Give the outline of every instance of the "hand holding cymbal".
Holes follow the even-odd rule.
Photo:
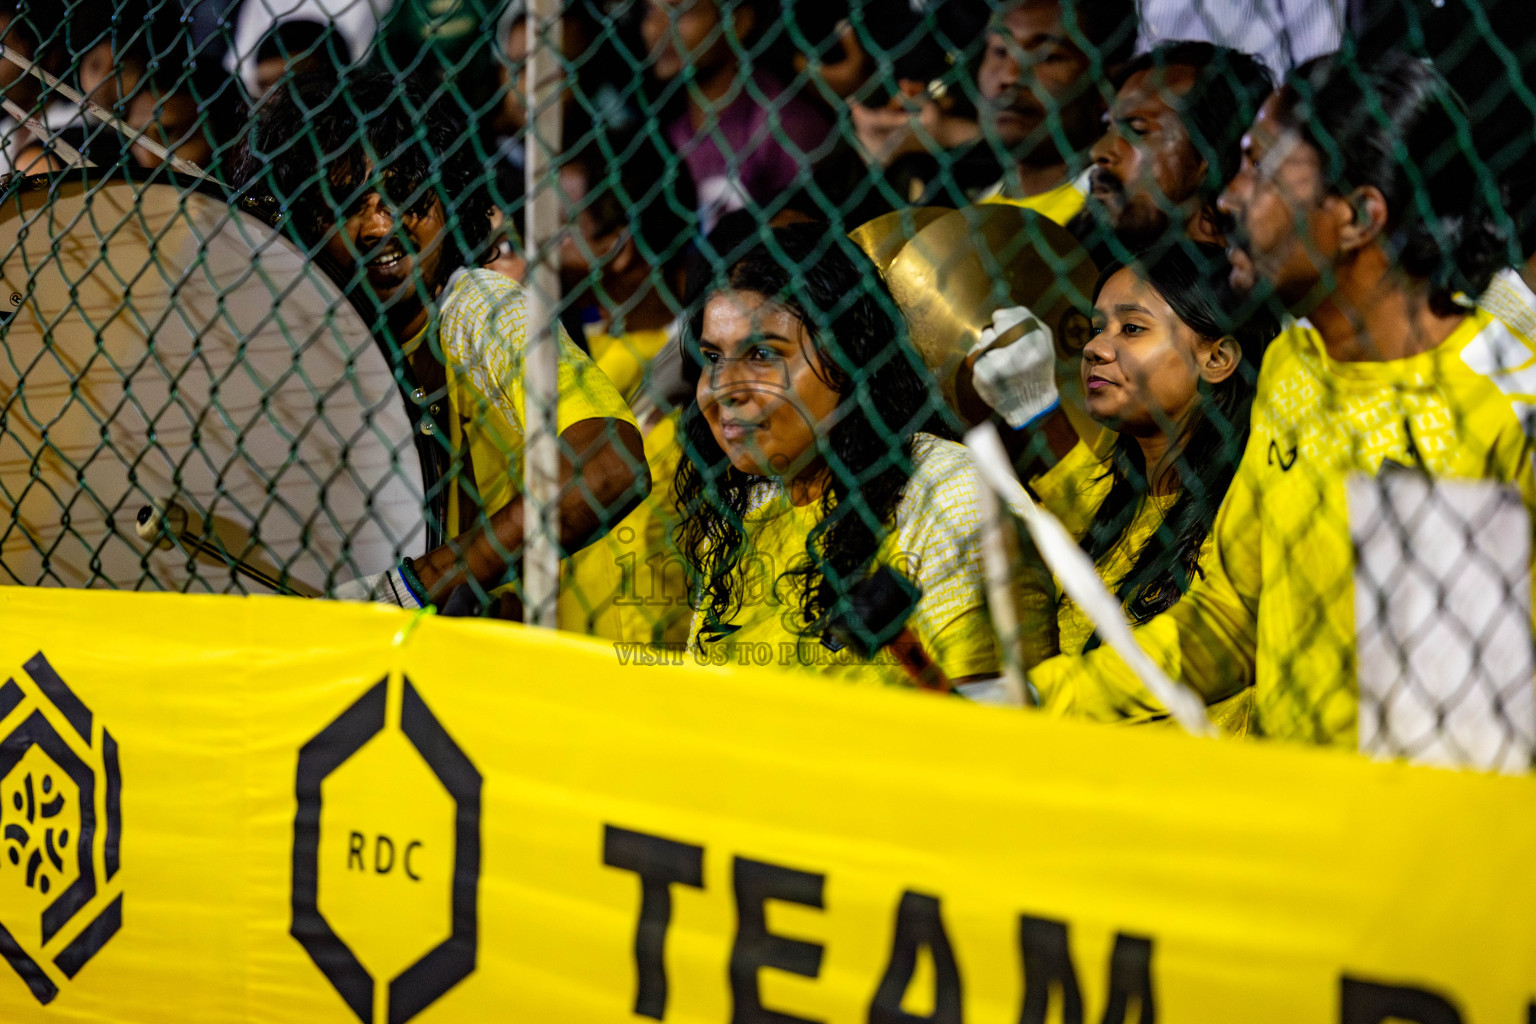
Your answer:
[[[1055,379],[1055,352],[1053,334],[1026,306],[1000,308],[994,314],[990,325],[981,332],[972,367],[973,382],[978,395],[1011,426],[1018,429],[1059,407],[1059,391]]]
[[[993,411],[976,390],[972,373],[983,335],[1000,309],[1026,307],[1054,339],[1055,379],[1064,398],[1077,399],[1081,388],[1074,368],[1089,326],[1085,311],[1098,270],[1086,252],[1065,229],[1034,212],[1007,205],[983,205],[946,213],[920,229],[893,257],[886,274],[892,293],[908,320],[913,343],[935,375],[945,399],[968,425],[989,419]],[[1005,338],[989,349],[998,352],[1018,341]],[[1013,331],[1021,338],[1028,335],[1024,330]]]

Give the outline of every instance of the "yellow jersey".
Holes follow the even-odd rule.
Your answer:
[[[589,333],[587,340],[591,358],[610,380],[626,401],[633,401],[644,381],[646,365],[668,344],[671,334],[667,328],[632,331],[616,336],[605,333]]]
[[[1517,486],[1527,510],[1536,505],[1530,434],[1532,404],[1536,402],[1536,345],[1483,310],[1469,315],[1443,343],[1427,352],[1394,361],[1341,363],[1329,359],[1318,334],[1301,324],[1291,327],[1272,343],[1262,366],[1248,447],[1214,525],[1214,549],[1202,563],[1203,572],[1176,606],[1136,630],[1137,641],[1168,673],[1215,701],[1254,686],[1256,732],[1310,743],[1358,745],[1354,559],[1345,477],[1360,472],[1375,476],[1387,462],[1421,467],[1437,479],[1490,480]],[[1051,658],[1029,674],[1045,705],[1055,712],[1106,720],[1146,717],[1163,711],[1112,651],[1101,647],[1083,656]]]
[[[463,473],[467,462],[472,495],[478,495],[479,512],[488,516],[509,504],[522,490],[525,391],[523,387],[522,360],[527,342],[527,307],[523,289],[517,282],[495,271],[474,268],[458,275],[441,303],[439,337],[446,366],[450,450],[458,454],[451,472]],[[613,384],[561,328],[559,333],[557,430],[561,432],[584,419],[611,419],[635,425],[635,420]],[[447,534],[456,537],[462,520],[460,486],[448,486]],[[584,631],[588,623],[567,617],[562,607],[560,627]],[[619,568],[614,566],[611,573],[617,586]]]
[[[1081,441],[1051,469],[1031,480],[1031,487],[1043,507],[1057,517],[1076,540],[1082,541],[1112,485],[1106,453],[1102,455]],[[1132,569],[1145,546],[1162,523],[1178,495],[1144,496],[1136,515],[1114,547],[1100,557],[1095,566],[1106,587],[1113,592]],[[1070,596],[1058,592],[1057,618],[1060,653],[1079,656],[1096,630],[1094,624]],[[1211,708],[1210,715],[1220,730],[1228,735],[1244,735],[1248,731],[1252,708],[1251,691],[1245,690]],[[1214,543],[1209,533],[1201,547],[1197,564],[1203,567],[1210,559]],[[1108,434],[1105,439],[1112,446],[1115,435]]]
[[[1085,536],[1099,507],[1107,496],[1111,486],[1108,459],[1116,438],[1114,433],[1106,431],[1092,444],[1081,440],[1051,468],[1028,480],[1029,488],[1043,508],[1051,512],[1074,538],[1080,540]]]
[[[923,594],[907,626],[950,679],[997,674],[999,666],[997,647],[987,608],[980,550],[981,517],[977,479],[962,445],[920,433],[913,443],[914,470],[898,503],[893,531],[886,537],[876,558],[917,582]],[[807,559],[806,540],[821,518],[820,504],[793,506],[778,482],[763,482],[745,519],[748,550],[740,570],[744,603],[733,621],[711,635],[701,635],[705,615],[696,611],[690,628],[689,647],[701,661],[812,668],[848,680],[906,684],[909,678],[885,651],[870,662],[857,660],[849,650],[833,651],[818,637],[801,634],[796,594],[778,583],[784,572]]]

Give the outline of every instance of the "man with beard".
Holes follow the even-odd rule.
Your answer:
[[[1066,227],[1085,208],[1086,176],[1078,177],[1083,157],[1097,133],[1103,106],[1099,83],[1130,57],[1139,28],[1134,4],[1120,0],[1016,0],[1003,4],[993,15],[977,77],[979,118],[985,135],[980,147],[1002,148],[1006,159],[1002,180],[978,201],[1026,208]],[[1077,436],[1061,407],[1054,378],[1055,352],[1052,331],[1023,306],[999,308],[979,339],[973,377],[978,394],[1012,429],[1003,436],[1022,474],[1046,469],[1076,444]]]
[[[1224,244],[1215,202],[1222,186],[1236,174],[1240,158],[1238,139],[1273,86],[1266,68],[1249,55],[1205,42],[1167,42],[1136,58],[1117,76],[1118,90],[1105,119],[1107,130],[1093,147],[1089,202],[1072,227],[1083,238],[1097,225],[1110,230],[1131,251],[1144,250],[1168,236],[1184,235],[1197,243]]]
[[[1130,57],[1138,27],[1134,3],[1121,0],[1018,0],[1001,6],[993,16],[977,76],[980,120],[986,143],[1003,152],[1003,178],[982,201],[1005,203],[1031,209],[1064,226],[1083,207],[1083,191],[1076,181],[1086,151],[1096,136],[1103,106],[1098,77]]]
[[[525,297],[518,283],[469,257],[490,238],[492,206],[467,128],[450,111],[430,103],[417,85],[380,73],[337,88],[330,82],[309,83],[281,93],[261,108],[238,163],[237,178],[252,197],[269,196],[286,210],[291,227],[372,324],[412,387],[420,432],[432,439],[447,494],[442,526],[450,542],[375,577],[345,583],[334,590],[338,598],[379,600],[412,608],[443,600],[457,585],[472,582],[482,595],[505,584],[525,539],[521,490],[524,437],[522,363],[527,338]],[[649,492],[649,477],[636,421],[611,383],[561,330],[558,357],[561,493],[558,500],[559,542],[567,553],[591,542]]]

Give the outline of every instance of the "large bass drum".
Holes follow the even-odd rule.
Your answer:
[[[390,362],[362,318],[301,250],[264,220],[233,207],[221,189],[156,173],[151,181],[71,172],[11,181],[0,201],[0,583],[224,593],[268,592],[261,575],[296,593],[322,594],[347,578],[377,571],[426,546],[424,480],[411,422]],[[181,530],[148,535],[141,529],[146,510],[171,509]]]

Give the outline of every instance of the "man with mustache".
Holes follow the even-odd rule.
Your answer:
[[[1134,4],[1120,0],[1096,0],[1092,3],[1063,4],[1060,0],[1018,0],[1001,6],[993,17],[977,75],[980,120],[986,142],[1002,152],[1004,177],[981,202],[1000,202],[1032,209],[1063,226],[1083,208],[1083,192],[1074,181],[1095,135],[1103,103],[1094,67],[1112,68],[1129,57],[1139,29]]]
[[[1215,198],[1238,170],[1240,136],[1273,86],[1266,68],[1250,55],[1206,42],[1179,41],[1162,44],[1132,61],[1117,75],[1118,91],[1105,117],[1106,131],[1093,146],[1089,200],[1072,228],[1084,238],[1096,227],[1111,230],[1128,249],[1143,250],[1167,236],[1181,234],[1198,243],[1224,244]]]
[[[336,88],[330,82],[306,83],[284,91],[261,108],[237,164],[237,178],[249,196],[282,205],[291,228],[369,321],[412,390],[413,416],[439,469],[445,499],[440,522],[449,542],[376,576],[336,586],[334,596],[419,607],[443,600],[463,583],[480,599],[507,584],[524,543],[523,466],[525,396],[521,370],[527,342],[527,303],[517,281],[479,265],[491,233],[492,202],[464,124],[414,82],[376,73]],[[569,553],[598,537],[649,492],[649,477],[637,423],[613,385],[561,330],[558,355],[560,468],[559,543]],[[509,594],[504,612],[521,613]]]
[[[1005,168],[1003,179],[978,201],[1024,207],[1066,227],[1084,208],[1086,183],[1078,179],[1082,158],[1095,136],[1104,105],[1095,71],[1115,68],[1130,58],[1139,27],[1134,3],[1100,0],[1092,3],[1057,0],[1014,0],[1000,5],[992,17],[977,77],[983,144],[1001,151]],[[1027,462],[1044,455],[1042,468],[1073,447],[1077,437],[1060,408],[1054,376],[1054,349],[1051,331],[1022,306],[999,308],[979,339],[973,373],[978,394],[1013,430],[1004,434],[1016,457]],[[1042,451],[1025,427],[1038,427],[1048,440]]]

